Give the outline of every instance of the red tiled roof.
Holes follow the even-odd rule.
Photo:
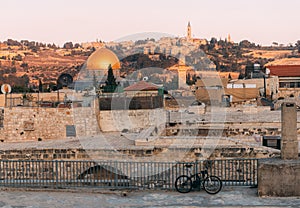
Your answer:
[[[145,82],[146,81],[141,81],[137,83],[129,86],[124,89],[124,91],[155,91],[159,89],[159,87],[151,83]]]
[[[271,65],[269,66],[266,67],[270,70],[270,75],[281,77],[300,77],[300,65]]]

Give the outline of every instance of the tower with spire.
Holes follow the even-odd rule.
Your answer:
[[[191,27],[190,21],[188,22],[187,31],[187,40],[190,41],[192,40],[192,36]]]
[[[227,41],[230,43],[232,43],[231,36],[229,33],[228,36]]]

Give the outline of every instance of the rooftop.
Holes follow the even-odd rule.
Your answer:
[[[298,65],[272,65],[266,67],[270,70],[270,75],[281,77],[300,77],[300,61]]]
[[[137,83],[129,86],[124,89],[124,91],[156,91],[160,88],[158,86],[152,83],[147,82],[143,81],[141,81]]]

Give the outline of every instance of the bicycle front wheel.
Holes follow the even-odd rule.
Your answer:
[[[185,175],[182,175],[178,177],[175,181],[175,187],[178,192],[183,193],[187,193],[191,191],[192,187],[192,183],[191,178]]]
[[[222,181],[216,176],[209,176],[206,178],[205,179],[203,183],[203,186],[205,191],[210,194],[217,194],[222,188]]]

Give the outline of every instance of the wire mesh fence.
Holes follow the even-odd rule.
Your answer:
[[[158,189],[171,190],[175,189],[174,182],[179,175],[185,175],[197,173],[206,168],[210,174],[220,177],[224,185],[233,186],[253,186],[257,185],[257,159],[232,159],[228,160],[210,160],[208,166],[206,161],[196,161],[192,163],[192,167],[188,170],[184,166],[188,163],[164,162],[147,162],[117,161],[65,161],[19,160],[4,160],[0,161],[0,186],[10,187],[51,188],[70,188],[85,187],[117,189]]]

